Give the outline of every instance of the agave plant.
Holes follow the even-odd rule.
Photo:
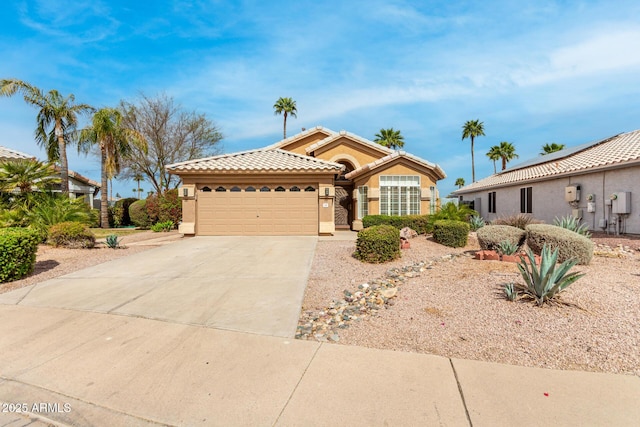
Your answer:
[[[109,248],[116,249],[120,246],[121,240],[119,240],[118,236],[114,234],[113,234],[106,236],[106,244]]]
[[[471,230],[476,231],[486,225],[484,219],[481,217],[477,215],[473,215],[469,218],[469,222],[471,229]]]
[[[502,241],[498,246],[498,252],[502,254],[503,255],[512,255],[516,253],[518,249],[518,245],[514,243],[507,241]]]
[[[588,226],[585,224],[581,224],[579,219],[571,215],[559,218],[557,216],[554,220],[554,225],[573,231],[579,234],[589,238],[591,237],[591,233],[588,230]]]
[[[504,292],[506,296],[509,301],[516,301],[518,296],[518,291],[514,283],[506,283],[504,287]]]
[[[569,270],[577,264],[577,260],[571,259],[565,261],[557,266],[558,248],[552,252],[545,244],[542,249],[540,263],[539,267],[537,267],[533,251],[530,249],[527,250],[528,263],[522,257],[518,267],[526,285],[523,289],[530,297],[534,299],[537,305],[541,306],[546,302],[554,298],[557,294],[565,289],[580,278],[585,275],[584,273],[574,272],[569,273]]]

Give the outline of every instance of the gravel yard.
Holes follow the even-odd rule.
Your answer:
[[[345,290],[355,294],[363,283],[374,283],[392,267],[411,266],[421,261],[426,262],[416,275],[400,283],[392,305],[383,304],[381,309],[345,322],[349,327],[331,330],[332,340],[344,344],[441,355],[447,357],[471,359],[535,367],[634,374],[640,375],[640,240],[598,235],[594,237],[597,252],[590,265],[573,267],[588,274],[563,291],[562,300],[572,305],[546,305],[540,308],[528,301],[509,302],[503,296],[502,287],[505,282],[522,281],[516,264],[496,261],[477,261],[470,255],[479,248],[473,236],[465,248],[453,249],[437,244],[423,236],[411,240],[411,249],[404,250],[402,259],[382,265],[363,264],[351,257],[356,244],[346,241],[319,241],[302,308],[301,325],[315,317],[320,323],[330,316],[333,301],[345,300]],[[326,340],[323,336],[311,334],[309,339]]]

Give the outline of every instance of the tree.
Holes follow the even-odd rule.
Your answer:
[[[492,146],[488,152],[486,154],[489,159],[493,162],[494,171],[494,175],[497,171],[496,170],[496,161],[500,160],[501,159],[500,152],[500,147],[498,146]]]
[[[375,134],[374,142],[391,149],[396,149],[404,147],[404,138],[401,134],[401,130],[395,130],[392,128],[387,129],[381,129],[379,133]]]
[[[219,154],[223,136],[215,124],[203,114],[184,111],[180,105],[176,105],[173,98],[161,95],[151,99],[143,94],[136,105],[122,101],[120,108],[123,115],[123,125],[134,130],[145,137],[148,148],[146,152],[139,147],[134,146],[132,154],[123,162],[123,168],[120,177],[127,179],[134,178],[136,174],[141,174],[150,182],[157,194],[162,194],[167,190],[179,186],[179,178],[165,170],[168,164]]]
[[[465,181],[464,178],[460,178],[462,177],[458,178],[457,178],[455,182],[455,185],[459,187],[457,188],[461,188],[465,185]]]
[[[132,129],[126,128],[123,123],[123,116],[119,110],[111,108],[102,108],[93,115],[92,124],[79,132],[78,145],[79,150],[88,153],[92,147],[98,146],[100,152],[101,166],[101,228],[109,228],[108,211],[108,181],[120,172],[121,162],[132,154],[135,146],[141,153],[146,152],[147,146],[144,136]]]
[[[507,162],[515,158],[520,157],[516,154],[514,145],[508,142],[504,141],[499,143],[498,151],[502,160],[502,170],[505,170]]]
[[[140,199],[140,192],[142,191],[140,187],[140,182],[144,180],[144,179],[143,175],[138,172],[134,172],[133,179],[137,184],[138,199],[139,197]]]
[[[463,130],[462,135],[462,140],[470,137],[471,143],[472,172],[472,182],[476,182],[475,181],[474,148],[474,142],[476,137],[485,135],[484,130],[484,124],[478,120],[469,120],[462,126]]]
[[[51,90],[46,94],[36,87],[18,79],[1,79],[0,84],[0,96],[10,97],[17,93],[22,94],[26,103],[34,106],[39,109],[37,117],[36,140],[39,146],[43,146],[47,152],[49,162],[59,162],[61,179],[61,190],[63,194],[68,194],[69,190],[68,173],[68,164],[66,150],[67,143],[74,133],[77,127],[78,115],[91,113],[95,110],[87,104],[75,104],[75,96],[71,94],[65,98],[56,90]]]
[[[51,164],[45,164],[34,159],[17,159],[13,160],[6,160],[0,163],[0,190],[10,192],[18,188],[21,194],[32,192],[34,187],[42,190],[49,189],[55,184],[60,182],[60,180]]]
[[[286,130],[287,118],[289,115],[295,118],[297,117],[297,111],[296,102],[291,98],[286,98],[280,97],[273,106],[275,115],[283,114],[284,120],[283,135],[283,139],[286,139]]]
[[[565,144],[558,144],[554,143],[548,144],[548,143],[544,145],[543,144],[542,149],[543,150],[540,154],[540,155],[544,155],[559,151],[565,148]]]

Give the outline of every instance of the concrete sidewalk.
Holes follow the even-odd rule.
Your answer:
[[[25,403],[32,414],[22,415],[0,411],[0,425],[25,425],[35,419],[35,425],[46,425],[49,420],[61,425],[92,426],[220,425],[225,426],[415,426],[419,425],[468,426],[636,426],[640,417],[640,378],[632,376],[525,368],[441,357],[287,339],[132,317],[50,308],[0,305],[0,403]]]

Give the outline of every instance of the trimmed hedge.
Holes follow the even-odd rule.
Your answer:
[[[462,247],[466,246],[470,229],[470,225],[466,222],[454,220],[440,220],[433,223],[433,239],[440,244],[451,247]]]
[[[579,264],[588,265],[593,255],[594,248],[594,244],[589,238],[567,229],[553,225],[545,224],[531,224],[526,227],[527,235],[527,244],[536,254],[540,254],[545,243],[551,250],[558,249],[558,262],[563,262],[570,259],[575,259]]]
[[[146,200],[142,199],[144,200],[139,200],[133,203],[129,206],[129,216],[133,225],[142,229],[148,229],[151,225],[151,221],[147,212],[146,207]]]
[[[129,207],[139,199],[135,198],[125,198],[119,200],[115,203],[113,212],[114,218],[114,225],[119,226],[127,226],[132,225],[131,219],[129,213]],[[119,218],[116,218],[116,215],[119,215]]]
[[[506,241],[511,244],[516,245],[520,248],[525,242],[527,235],[526,231],[520,228],[508,225],[485,225],[485,226],[477,230],[477,236],[481,249],[486,250],[498,250],[501,243]]]
[[[399,230],[403,228],[408,227],[414,230],[419,234],[425,234],[426,232],[429,220],[429,215],[408,215],[400,216],[378,215],[367,215],[362,220],[364,228],[380,225],[389,225],[394,227]]]
[[[0,230],[0,283],[17,280],[32,272],[36,261],[36,254],[40,237],[39,233],[34,230],[26,228],[5,228]]]
[[[398,229],[390,225],[379,225],[366,228],[358,232],[354,257],[362,261],[370,263],[381,263],[393,260],[399,258],[401,254],[400,249],[400,237]]]
[[[93,248],[95,245],[95,235],[84,225],[78,222],[63,222],[54,225],[49,228],[49,233],[48,242],[56,247],[61,246],[74,249],[81,248]]]

